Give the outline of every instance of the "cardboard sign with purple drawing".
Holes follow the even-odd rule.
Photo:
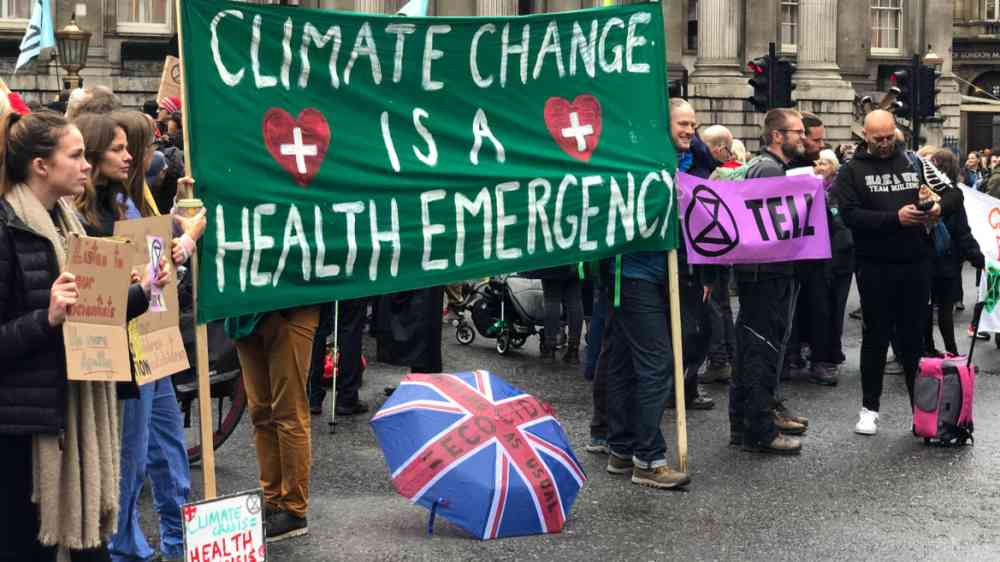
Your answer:
[[[129,322],[129,342],[135,368],[136,382],[142,385],[190,368],[179,327],[180,322],[176,273],[171,274],[171,281],[160,290],[153,286],[150,293],[150,307],[146,313]],[[165,257],[167,265],[172,268],[170,248],[173,230],[173,217],[163,216],[115,222],[115,235],[132,240],[135,251],[131,262],[136,269],[154,279],[159,272],[160,259]]]
[[[821,179],[808,175],[765,178],[739,181],[707,180],[684,173],[678,173],[678,193],[681,228],[687,251],[688,262],[694,264],[734,264],[779,262],[830,258],[831,252],[827,219],[825,191]]]
[[[68,263],[66,270],[75,275],[79,296],[77,302],[69,308],[63,330],[68,379],[82,381],[130,381],[131,374],[126,326],[127,295],[134,252],[130,242],[116,239],[83,237],[74,234],[68,241]]]

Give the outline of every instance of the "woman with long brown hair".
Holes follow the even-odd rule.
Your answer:
[[[122,401],[120,504],[117,532],[108,544],[114,561],[123,562],[147,560],[155,554],[144,534],[139,521],[139,496],[148,475],[151,482],[155,508],[160,518],[160,553],[164,560],[183,559],[183,534],[180,509],[187,502],[191,486],[183,422],[171,379],[163,378],[136,388],[134,398]],[[160,213],[145,183],[145,175],[153,155],[153,124],[147,115],[134,111],[121,111],[111,114],[111,119],[125,135],[125,147],[130,156],[130,166],[120,190],[112,177],[106,183],[98,176],[97,183],[113,193],[124,209],[125,220],[156,216]],[[184,227],[197,226],[185,219],[177,218],[174,260],[180,266],[194,250],[194,241],[200,234],[183,233]],[[112,152],[117,146],[117,140],[108,145]],[[110,166],[108,176],[116,171],[115,166]],[[108,159],[115,161],[113,153]]]
[[[0,118],[0,360],[5,364],[0,379],[0,449],[5,459],[0,465],[0,504],[4,505],[5,521],[0,521],[0,554],[13,560],[45,560],[102,561],[110,559],[105,544],[112,531],[118,508],[118,462],[115,387],[112,383],[68,381],[61,327],[79,295],[75,277],[67,268],[68,236],[85,233],[82,224],[64,198],[82,196],[91,167],[85,157],[84,139],[77,127],[51,111],[22,116],[11,113]],[[150,281],[146,280],[129,288],[127,317],[133,318],[147,310]],[[152,282],[158,286],[165,284],[165,274]]]

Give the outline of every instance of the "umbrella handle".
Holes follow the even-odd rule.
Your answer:
[[[443,498],[439,498],[434,501],[431,507],[429,515],[428,528],[428,535],[431,536],[433,535],[433,528],[436,516],[436,512],[439,505],[447,507],[447,501]]]

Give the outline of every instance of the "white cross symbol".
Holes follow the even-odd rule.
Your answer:
[[[580,126],[579,117],[578,112],[571,112],[569,115],[570,127],[562,129],[561,133],[564,138],[575,138],[577,143],[577,150],[581,152],[585,151],[587,147],[586,142],[586,136],[594,133],[593,127],[589,125]]]
[[[316,145],[303,145],[302,130],[298,127],[293,128],[293,144],[284,144],[280,145],[280,154],[295,157],[298,173],[302,174],[306,174],[305,156],[316,156],[318,153]]]

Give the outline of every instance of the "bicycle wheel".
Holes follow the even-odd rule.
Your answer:
[[[232,434],[238,426],[246,408],[246,395],[242,375],[231,381],[227,388],[213,387],[212,392],[213,444],[213,450],[217,450]],[[197,418],[199,423],[186,423],[187,430],[189,464],[195,464],[201,461],[202,451],[200,440],[200,422],[196,394],[195,399],[189,403],[190,412],[185,412],[186,418]]]

